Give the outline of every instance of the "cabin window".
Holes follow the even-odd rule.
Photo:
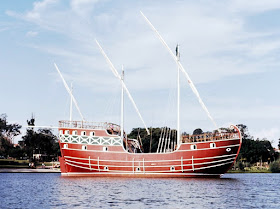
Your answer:
[[[175,171],[175,167],[173,166],[171,166],[170,169],[170,171]]]
[[[104,152],[108,151],[108,147],[103,147],[103,151],[106,151]]]
[[[197,146],[193,144],[193,145],[190,146],[191,150],[196,150],[197,148]]]
[[[82,150],[87,150],[87,146],[86,145],[82,145]]]
[[[94,136],[96,134],[94,132],[90,132],[90,136]]]
[[[60,130],[59,133],[61,135],[63,135],[63,130]]]
[[[77,131],[72,131],[72,135],[77,135]]]
[[[81,134],[82,136],[86,136],[86,131],[82,131]]]
[[[63,147],[65,149],[69,148],[68,147],[68,144],[64,144]]]
[[[210,148],[215,148],[216,146],[216,144],[214,143],[210,143]]]
[[[69,135],[69,130],[65,130],[65,134],[68,135]]]
[[[108,171],[109,169],[106,165],[104,168],[105,171]]]

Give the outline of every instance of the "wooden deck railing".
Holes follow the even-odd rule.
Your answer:
[[[186,143],[197,142],[211,141],[227,139],[231,139],[238,138],[239,136],[237,132],[233,132],[229,133],[207,133],[196,135],[183,135],[182,138],[182,143]]]

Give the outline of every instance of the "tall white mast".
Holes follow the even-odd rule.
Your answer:
[[[121,82],[122,86],[124,89],[124,90],[127,94],[127,95],[132,103],[136,111],[144,126],[148,135],[150,135],[150,133],[143,119],[141,114],[140,113],[140,112],[137,107],[134,100],[133,99],[130,93],[125,84],[121,78],[121,77],[116,69],[106,54],[97,40],[95,40],[102,54],[106,60],[110,67],[113,73]]]
[[[196,96],[200,104],[206,113],[210,120],[211,120],[215,127],[216,128],[220,131],[216,123],[210,114],[210,113],[202,100],[196,88],[193,83],[188,74],[182,65],[180,61],[178,61],[176,56],[174,54],[170,48],[159,33],[156,29],[144,14],[140,11],[140,12],[146,21],[150,26],[160,40],[161,42],[166,48],[177,64],[182,73],[184,74],[187,79],[188,83],[190,86],[193,92]]]
[[[178,66],[177,73],[177,145],[179,145],[180,141],[180,70]],[[180,56],[179,50],[179,46],[177,43],[176,52],[177,62],[179,62]]]
[[[73,100],[71,96],[70,97],[70,124],[72,120],[72,112]],[[73,84],[71,81],[71,94],[73,94]]]
[[[66,89],[75,105],[83,121],[85,121],[83,116],[77,103],[77,102],[70,89],[62,75],[59,69],[55,63],[54,64],[54,65],[61,78]]]
[[[121,94],[121,138],[123,141],[124,131],[124,89],[122,85]],[[122,74],[121,79],[123,83],[124,81],[124,68],[122,64]]]

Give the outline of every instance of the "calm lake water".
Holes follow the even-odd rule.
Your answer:
[[[226,174],[220,179],[136,179],[114,178],[77,178],[61,177],[59,173],[0,173],[0,208],[173,208],[276,208],[280,209],[280,174]]]

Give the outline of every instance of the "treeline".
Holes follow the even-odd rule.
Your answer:
[[[35,132],[33,128],[27,128],[26,133],[18,143],[17,145],[13,143],[15,137],[22,133],[20,131],[22,125],[16,124],[8,124],[7,119],[7,115],[3,114],[0,117],[0,158],[6,158],[10,157],[18,159],[27,159],[32,160],[37,153],[37,159],[47,161],[55,159],[60,155],[59,145],[58,142],[58,138],[53,134],[51,130],[47,129],[39,129]],[[29,125],[34,125],[35,119],[33,118],[29,121],[27,121]]]
[[[267,163],[271,165],[271,170],[276,172],[280,172],[279,152],[276,152],[272,146],[270,141],[266,139],[254,139],[254,137],[249,134],[248,127],[242,124],[237,125],[240,130],[243,137],[242,140],[242,144],[241,149],[239,155],[237,159],[237,164],[239,169],[243,170],[245,166],[252,166],[258,162]],[[128,136],[130,138],[138,139],[139,142],[142,143],[143,150],[142,151],[146,153],[151,152],[156,152],[158,147],[159,139],[163,128],[154,128],[150,129],[152,136],[147,134],[146,130],[143,128],[134,128]],[[199,128],[194,130],[192,134],[203,134],[203,131]],[[279,140],[278,148],[280,149],[280,138]]]
[[[245,166],[249,167],[258,162],[261,163],[267,162],[266,163],[270,164],[270,170],[273,172],[280,172],[280,165],[279,152],[276,152],[274,148],[272,146],[270,141],[265,138],[263,139],[258,139],[260,138],[255,139],[250,134],[246,125],[240,124],[238,126],[243,136],[241,149],[237,160],[238,167],[242,170],[243,170]],[[278,149],[280,149],[280,140],[279,138]]]
[[[158,146],[159,142],[159,139],[163,131],[163,128],[151,128],[149,129],[150,133],[150,135],[148,135],[145,128],[133,128],[129,135],[128,133],[128,138],[135,139],[137,139],[142,146],[142,152],[148,153],[153,152],[153,153],[157,151]],[[165,127],[165,132],[167,132],[170,134],[171,142],[175,143],[177,131],[173,129],[173,130],[167,127]]]
[[[34,155],[44,157],[44,160],[51,160],[58,157],[60,154],[58,139],[49,129],[39,129],[36,131],[32,128],[27,128],[26,133],[22,138],[17,145],[13,145],[14,138],[20,134],[21,125],[17,124],[9,124],[7,121],[7,115],[3,114],[0,117],[0,158],[4,158],[11,157],[19,159],[32,159]],[[254,139],[254,137],[249,134],[248,127],[240,123],[238,126],[243,136],[241,149],[237,161],[241,170],[245,166],[252,165],[258,162],[264,162],[271,163],[277,161],[279,158],[279,152],[276,152],[272,146],[270,141],[266,139]],[[144,128],[135,128],[128,134],[128,138],[137,139],[142,146],[142,152],[148,153],[157,151],[159,142],[163,129],[161,128],[150,128],[151,135],[148,135]],[[172,144],[176,142],[176,130],[165,127],[169,132]],[[192,134],[201,134],[204,132],[199,128],[194,130]],[[32,126],[35,122],[34,118],[26,122]],[[276,162],[276,167],[279,165],[279,171],[280,169],[280,165]],[[280,149],[280,138],[278,146]]]

